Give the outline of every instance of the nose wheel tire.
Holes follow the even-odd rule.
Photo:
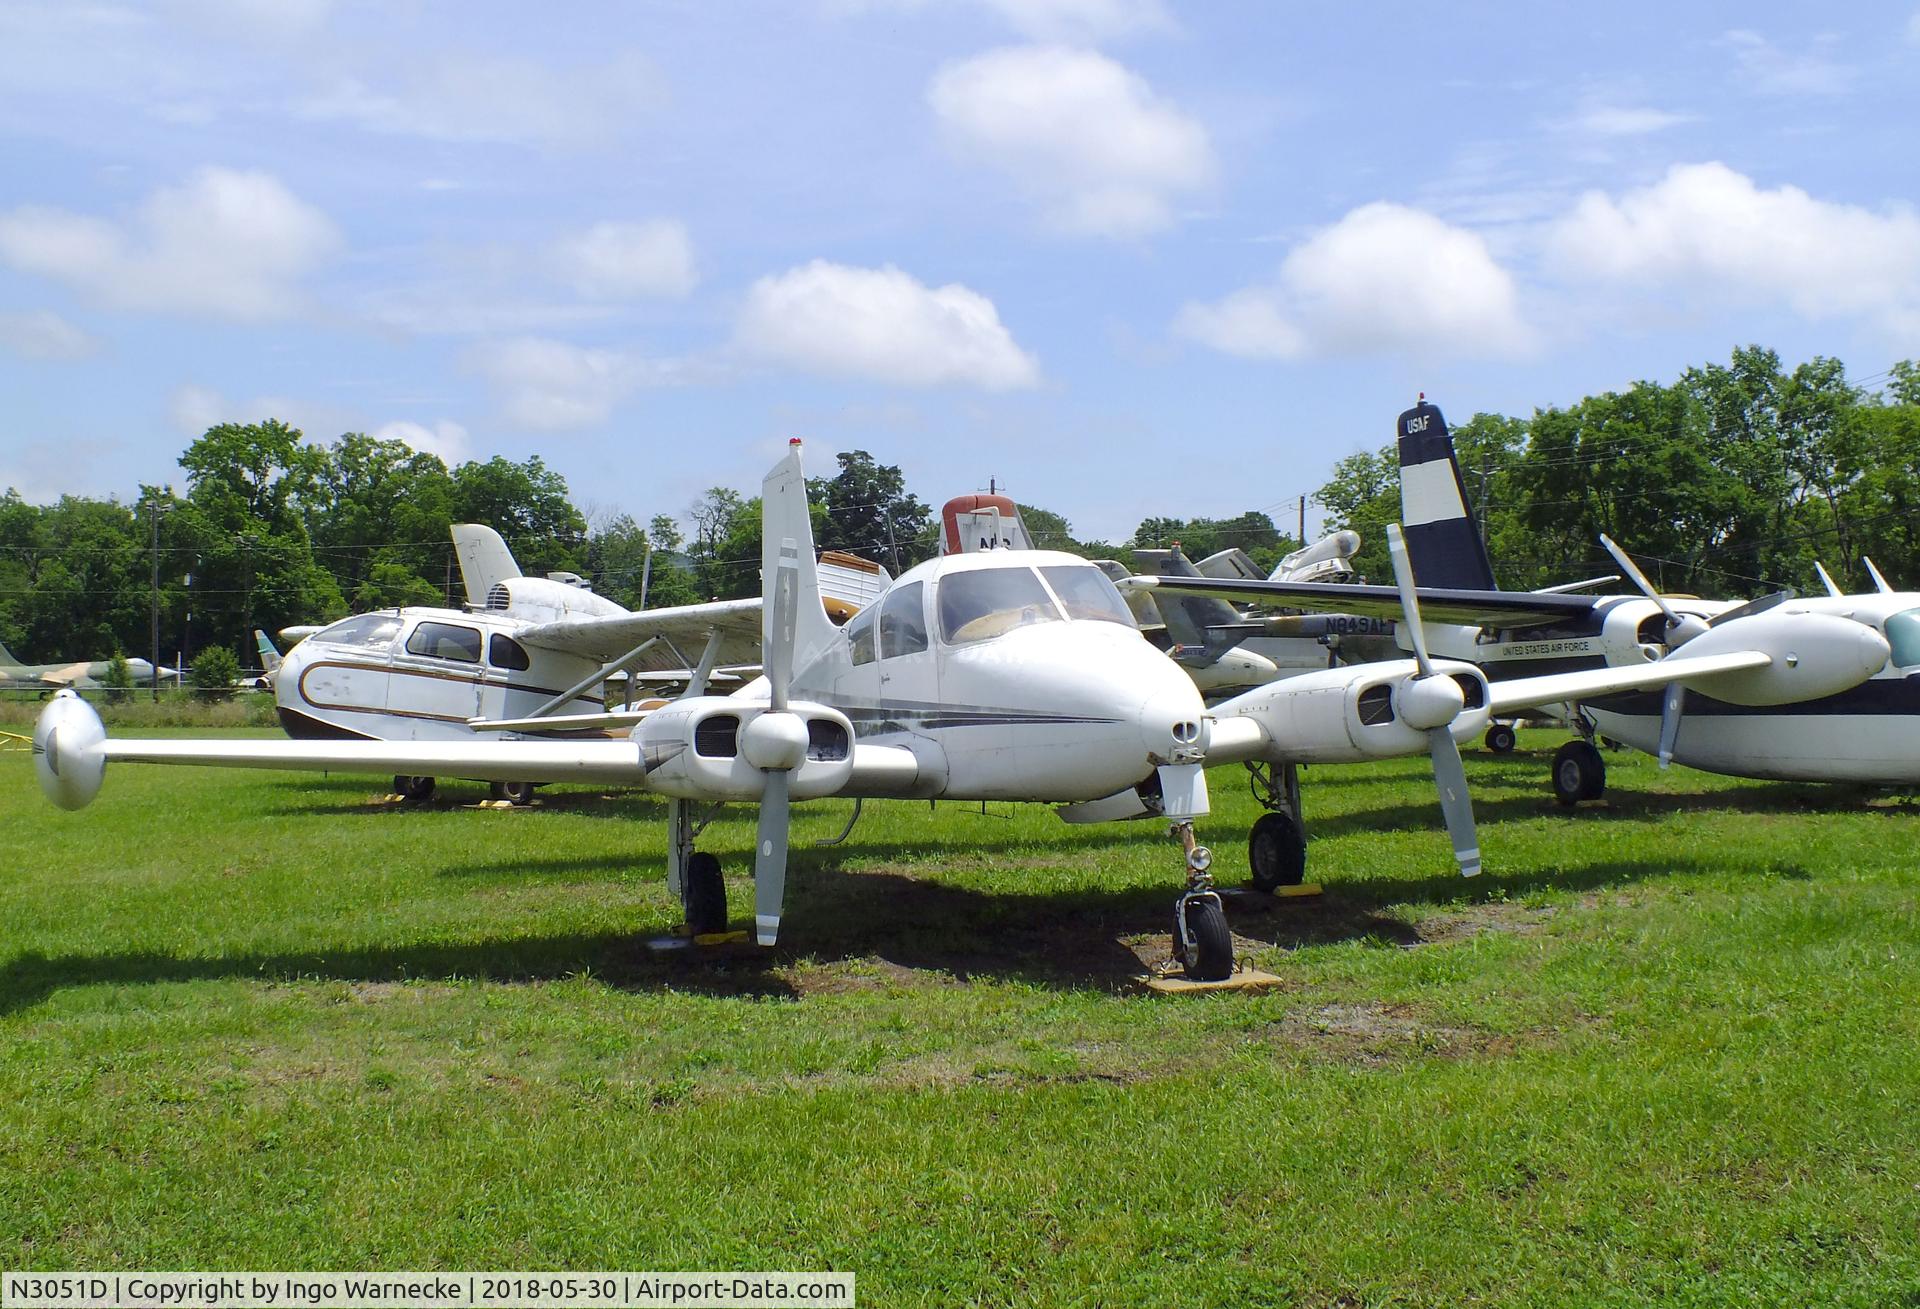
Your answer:
[[[686,922],[689,932],[696,936],[722,932],[728,927],[728,915],[725,886],[718,859],[710,853],[696,852],[687,858],[683,897]]]
[[[1210,893],[1188,897],[1185,902],[1185,928],[1192,938],[1191,946],[1182,938],[1180,915],[1177,909],[1174,928],[1174,952],[1189,978],[1198,981],[1222,981],[1232,976],[1234,961],[1232,939],[1224,911],[1218,898]]]
[[[1487,750],[1496,754],[1509,754],[1515,749],[1517,737],[1514,727],[1506,724],[1495,723],[1488,727],[1484,741]]]
[[[408,802],[419,803],[428,800],[434,795],[437,780],[431,776],[418,776],[396,775],[393,780],[394,791]]]
[[[1605,789],[1605,765],[1599,750],[1589,742],[1582,740],[1566,742],[1555,754],[1551,771],[1551,783],[1556,799],[1561,805],[1570,807],[1581,801],[1600,798]]]
[[[1249,836],[1249,863],[1253,888],[1270,893],[1283,886],[1297,885],[1302,882],[1306,860],[1306,842],[1301,828],[1288,813],[1270,810],[1255,821]]]

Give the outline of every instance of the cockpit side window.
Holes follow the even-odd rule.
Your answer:
[[[880,658],[888,658],[922,652],[929,648],[924,611],[924,582],[917,582],[897,587],[887,594],[882,604],[878,627]]]
[[[1041,567],[1040,572],[1063,606],[1069,619],[1115,622],[1129,626],[1135,625],[1130,611],[1111,580],[1098,567],[1090,565],[1062,565]]]
[[[429,657],[475,663],[481,659],[481,635],[476,629],[452,624],[433,622],[421,622],[405,642],[408,652]]]
[[[852,663],[857,666],[872,662],[875,657],[875,625],[877,610],[875,606],[870,605],[864,608],[849,621],[844,629],[847,635]]]
[[[1060,621],[1060,614],[1036,574],[1028,567],[997,567],[949,573],[938,581],[938,602],[942,639],[954,645],[995,638],[1022,625]]]
[[[1920,608],[1894,614],[1887,619],[1885,625],[1885,634],[1891,650],[1889,661],[1895,667],[1905,668],[1920,665]]]
[[[515,671],[524,671],[530,669],[530,656],[520,643],[503,634],[495,633],[489,637],[489,662],[496,668]]]
[[[386,646],[392,643],[403,625],[397,615],[368,614],[347,619],[322,631],[312,638],[315,642],[365,647]]]

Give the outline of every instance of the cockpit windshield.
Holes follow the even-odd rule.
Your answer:
[[[1905,668],[1920,665],[1920,608],[1894,614],[1885,621],[1885,634],[1891,650],[1889,661],[1895,667]]]
[[[370,614],[350,618],[325,629],[311,638],[316,642],[342,645],[375,647],[391,645],[401,628],[403,620],[397,615]]]
[[[1069,619],[1115,622],[1134,627],[1133,617],[1112,581],[1095,565],[1044,566],[1039,571],[1060,601]]]
[[[995,567],[949,573],[940,579],[938,605],[942,638],[953,645],[995,638],[1019,626],[1059,621],[1061,616],[1036,574],[1027,567]]]

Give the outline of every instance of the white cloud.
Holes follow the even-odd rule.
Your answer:
[[[448,420],[437,421],[431,428],[413,421],[397,420],[385,424],[371,434],[378,440],[400,440],[418,452],[436,456],[450,468],[472,458],[470,435],[464,425]]]
[[[1624,280],[1707,292],[1717,299],[1748,303],[1780,300],[1807,317],[1862,316],[1898,332],[1920,330],[1920,216],[1904,205],[1878,211],[1819,200],[1793,185],[1767,190],[1721,163],[1674,166],[1658,183],[1614,197],[1590,191],[1551,231],[1549,249],[1555,263],[1568,277],[1613,282]]]
[[[1695,120],[1695,115],[1672,112],[1644,106],[1635,107],[1598,104],[1587,107],[1560,126],[1592,135],[1609,137],[1647,135]]]
[[[377,85],[356,76],[340,77],[325,92],[296,101],[293,112],[310,120],[347,122],[375,132],[459,142],[486,142],[573,147],[587,146],[619,137],[634,118],[652,109],[660,100],[659,76],[648,62],[631,54],[594,68],[555,68],[525,57],[452,54],[437,57]]]
[[[1532,336],[1519,312],[1513,279],[1493,258],[1482,238],[1424,212],[1388,203],[1373,203],[1352,211],[1335,224],[1316,233],[1286,255],[1274,285],[1242,289],[1214,303],[1189,303],[1178,313],[1174,331],[1218,350],[1247,357],[1276,358],[1403,351],[1436,356],[1507,356],[1526,352]]]
[[[1779,48],[1760,34],[1750,30],[1737,29],[1726,32],[1720,40],[1734,53],[1744,85],[1756,90],[1780,95],[1841,95],[1849,91],[1855,80],[1855,71],[1812,49],[1790,52]]]
[[[674,220],[659,219],[643,222],[601,222],[555,241],[549,255],[560,273],[584,296],[600,299],[639,297],[679,297],[690,293],[697,280],[692,243],[684,224]]]
[[[338,249],[341,240],[331,221],[268,173],[206,166],[178,186],[157,189],[125,223],[48,208],[25,206],[0,214],[0,259],[22,271],[53,278],[116,307],[255,321],[287,316],[301,306],[300,282]]]
[[[749,290],[736,327],[735,346],[749,356],[816,372],[914,386],[961,384],[997,391],[1034,386],[1040,376],[1036,360],[1015,343],[990,299],[958,283],[931,289],[896,267],[860,268],[818,260],[756,282]]]
[[[224,397],[214,389],[195,384],[183,384],[175,389],[169,398],[169,418],[175,428],[183,434],[197,438],[212,427],[229,420],[229,410]]]
[[[1171,225],[1175,198],[1206,188],[1214,176],[1214,160],[1206,131],[1198,122],[1155,93],[1141,77],[1102,54],[1056,46],[1026,46],[998,50],[942,67],[929,85],[928,101],[954,145],[1010,175],[1040,206],[1048,226],[1073,234],[1134,238]]]
[[[584,347],[545,338],[524,337],[482,345],[470,353],[468,362],[486,377],[499,396],[506,418],[526,428],[551,431],[590,427],[604,423],[621,400],[641,386],[669,384],[680,379],[682,365],[669,361],[653,360],[626,350]]]
[[[14,313],[0,313],[0,346],[30,359],[56,361],[68,361],[89,357],[101,348],[98,339],[49,310]]]

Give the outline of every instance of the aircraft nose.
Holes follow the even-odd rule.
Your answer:
[[[1197,690],[1185,673],[1169,663],[1178,680],[1155,691],[1143,705],[1140,718],[1141,734],[1149,755],[1158,763],[1200,757],[1207,748],[1208,724],[1204,706]]]

